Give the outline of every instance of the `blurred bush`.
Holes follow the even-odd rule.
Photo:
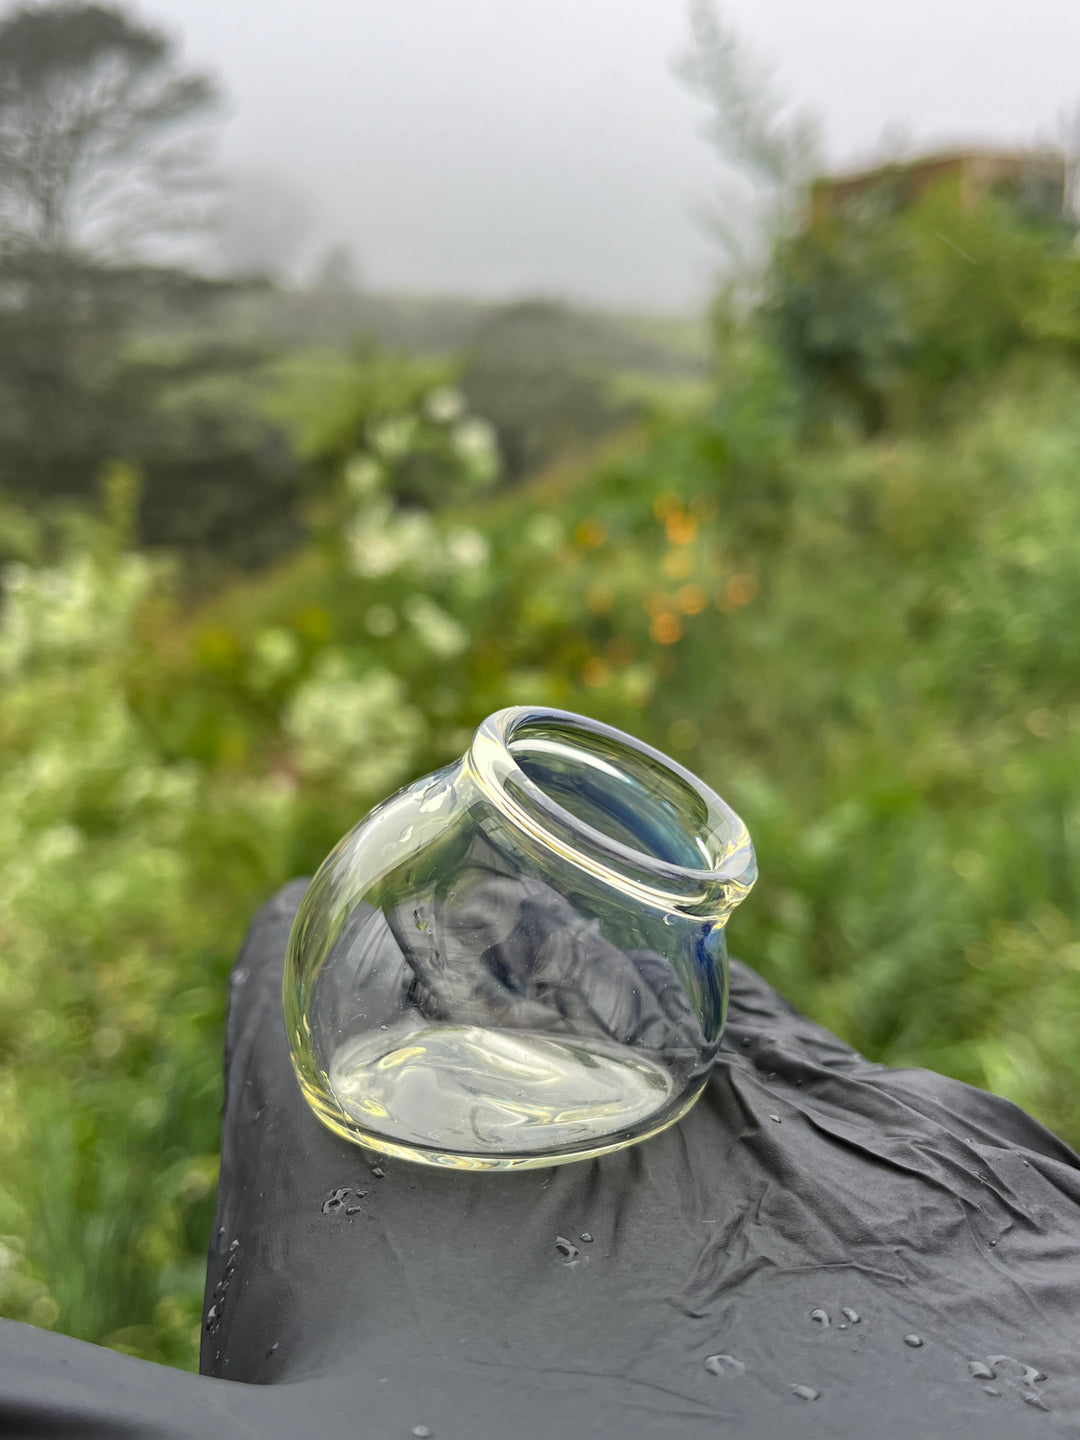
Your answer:
[[[0,1310],[174,1364],[194,1364],[217,1153],[221,1030],[228,966],[255,906],[290,875],[310,872],[341,833],[394,786],[461,753],[483,715],[516,701],[578,708],[646,737],[698,770],[745,815],[760,850],[762,883],[733,923],[732,944],[795,1001],[880,1061],[930,1065],[1007,1094],[1077,1141],[1080,1070],[1071,1022],[1080,998],[1080,645],[1074,619],[1080,608],[1080,381],[1073,330],[1080,280],[1057,236],[1022,229],[996,209],[960,215],[940,196],[922,210],[846,234],[803,236],[782,246],[765,303],[747,319],[727,318],[711,397],[692,414],[654,417],[587,467],[565,463],[514,489],[495,486],[493,429],[469,410],[448,366],[395,360],[370,349],[294,351],[262,363],[256,409],[285,437],[303,484],[310,539],[276,564],[195,599],[183,564],[137,548],[138,470],[108,466],[101,510],[0,508],[0,552],[7,558],[0,624],[0,1092]]]

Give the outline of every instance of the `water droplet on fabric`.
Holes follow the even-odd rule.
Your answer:
[[[221,1314],[218,1305],[214,1304],[208,1310],[204,1327],[208,1330],[212,1329]]]
[[[1046,1374],[1035,1367],[1008,1355],[986,1356],[987,1363],[994,1368],[999,1378],[1006,1378],[1027,1386],[1046,1379]]]
[[[398,842],[403,844],[408,842],[412,838],[414,828],[411,824],[404,827],[398,835]]]
[[[997,1243],[998,1243],[996,1239],[992,1239],[988,1242],[990,1247],[996,1247]]]
[[[342,1187],[332,1192],[329,1198],[323,1202],[322,1209],[322,1214],[326,1215],[335,1213],[343,1208],[345,1196],[350,1192]]]
[[[777,1079],[777,1072],[771,1071],[766,1074],[765,1078],[767,1082],[771,1082]]]
[[[556,1249],[563,1258],[565,1263],[572,1264],[576,1262],[580,1256],[580,1252],[577,1246],[563,1236],[557,1236],[555,1243]]]
[[[1022,1398],[1025,1403],[1032,1407],[1045,1412],[1049,1412],[1049,1407],[1035,1391],[1027,1390],[1022,1392]]]
[[[792,1384],[789,1387],[793,1395],[802,1400],[808,1402],[815,1401],[820,1398],[820,1392],[816,1389],[810,1386],[798,1384]]]
[[[1022,1159],[1022,1164],[1026,1167],[1030,1167],[1030,1162],[1026,1159]]]
[[[996,1378],[996,1372],[991,1366],[981,1361],[970,1361],[967,1368],[971,1377],[975,1379],[979,1379],[992,1380]]]
[[[371,1174],[376,1178],[380,1179],[385,1177],[385,1169],[381,1166],[378,1165],[371,1167]]]
[[[781,1123],[781,1117],[774,1113],[770,1115],[769,1119],[776,1123]]]
[[[810,1313],[810,1319],[823,1328],[830,1326],[830,1318],[826,1310],[822,1308],[815,1308]]]
[[[220,1226],[217,1232],[218,1237],[224,1236],[225,1232],[225,1226]]]
[[[842,1307],[842,1313],[845,1317],[852,1325],[861,1323],[861,1317],[859,1313],[850,1307]]]
[[[996,1397],[1000,1397],[1001,1391],[993,1385],[984,1385],[982,1388],[985,1394]]]
[[[587,1244],[592,1243],[593,1237],[591,1233],[587,1232],[582,1232],[579,1237],[580,1241]]]
[[[421,1424],[412,1427],[411,1434],[418,1440],[430,1440],[434,1432],[429,1427]]]
[[[743,1036],[740,1041],[740,1045],[745,1048],[750,1046],[752,1042],[752,1037],[748,1036]]]
[[[713,1374],[719,1376],[740,1376],[745,1374],[747,1368],[745,1363],[728,1354],[716,1354],[706,1357],[704,1363],[706,1368]]]
[[[280,1342],[275,1342],[268,1350],[266,1353],[266,1358],[268,1359],[278,1350]]]
[[[797,1088],[802,1088],[804,1082],[800,1076],[795,1079],[795,1084]]]
[[[903,1336],[904,1343],[911,1348],[919,1348],[923,1346],[924,1342],[918,1335],[913,1333]]]
[[[232,1241],[229,1247],[230,1252],[236,1251],[240,1245],[238,1238]]]
[[[429,923],[420,910],[416,909],[414,912],[414,921],[416,929],[421,932],[426,932],[429,928]]]
[[[358,1205],[346,1207],[345,1214],[348,1216],[353,1216],[356,1214],[361,1212],[362,1207]]]

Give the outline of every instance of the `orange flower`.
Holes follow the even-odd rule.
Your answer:
[[[605,543],[607,536],[606,528],[598,519],[590,518],[581,522],[577,527],[574,533],[575,542],[583,549],[597,549]]]
[[[715,602],[718,609],[729,612],[740,608],[750,603],[758,592],[758,582],[751,573],[739,573],[732,576],[716,593]]]
[[[657,615],[652,622],[649,629],[650,638],[658,645],[670,645],[676,643],[683,635],[683,624],[677,616],[668,610]]]
[[[670,514],[665,522],[665,530],[669,543],[676,546],[684,546],[689,544],[695,539],[698,530],[697,521],[684,514]]]
[[[676,597],[676,602],[680,610],[687,615],[695,615],[700,613],[705,609],[707,602],[707,596],[705,591],[700,585],[694,584],[682,586]]]

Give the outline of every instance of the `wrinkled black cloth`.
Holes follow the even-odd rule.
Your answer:
[[[227,1085],[218,1212],[209,1255],[202,1377],[181,1374],[8,1322],[0,1325],[0,1434],[66,1437],[407,1437],[423,1426],[438,1440],[535,1440],[564,1437],[886,1440],[1001,1440],[1080,1433],[1080,1158],[1011,1103],[931,1073],[874,1066],[796,1012],[748,968],[734,964],[728,1028],[705,1095],[680,1123],[645,1144],[592,1161],[514,1174],[464,1174],[381,1159],[337,1139],[314,1120],[293,1079],[280,1012],[281,959],[303,885],[297,881],[258,914],[233,974],[226,1049]]]

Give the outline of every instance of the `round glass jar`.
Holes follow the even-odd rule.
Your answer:
[[[602,1154],[654,1135],[686,1113],[705,1085],[719,1043],[727,1004],[726,920],[756,879],[755,854],[745,826],[727,805],[684,767],[619,730],[567,712],[520,707],[500,711],[480,725],[464,758],[408,786],[372,810],[329,854],[303,898],[289,940],[284,979],[284,1012],[293,1061],[303,1093],[321,1120],[344,1138],[405,1159],[472,1170],[545,1166]]]

